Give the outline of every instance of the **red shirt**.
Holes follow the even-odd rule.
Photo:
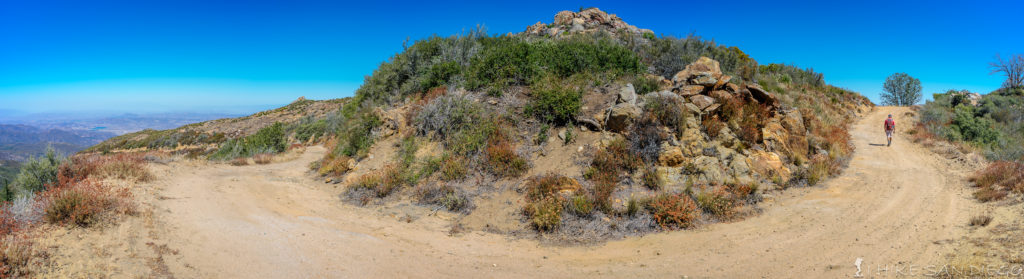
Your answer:
[[[886,131],[890,131],[895,129],[895,124],[893,119],[891,118],[887,118],[885,121],[885,125],[884,127]]]

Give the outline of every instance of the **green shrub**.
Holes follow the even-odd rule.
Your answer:
[[[574,121],[582,106],[582,93],[580,90],[560,85],[555,81],[550,83],[539,83],[544,85],[534,86],[531,103],[526,107],[525,112],[534,116],[546,122],[561,125]]]
[[[46,189],[47,187],[56,185],[58,181],[58,174],[60,165],[66,160],[61,156],[57,155],[55,150],[51,148],[47,148],[46,155],[35,158],[30,158],[29,161],[23,164],[18,174],[8,186],[11,187],[16,196],[23,196]]]
[[[994,123],[991,119],[982,117],[975,117],[973,108],[965,106],[956,107],[955,115],[952,123],[957,132],[962,136],[963,140],[972,142],[983,145],[994,143],[999,136],[999,132],[993,128]]]
[[[570,212],[579,216],[584,217],[590,215],[594,208],[593,203],[584,195],[577,194],[570,198],[569,203],[569,208]]]
[[[643,170],[642,179],[643,185],[652,190],[658,190],[662,188],[664,183],[657,175],[657,169],[653,167],[648,167]]]
[[[658,81],[652,78],[649,78],[643,75],[637,75],[634,79],[632,83],[634,86],[635,90],[638,95],[643,95],[649,93],[659,91],[660,85]]]
[[[327,122],[323,119],[318,120],[300,124],[295,128],[295,139],[301,142],[306,142],[312,139],[316,140],[320,138],[327,133]]]
[[[287,147],[282,124],[278,122],[258,130],[255,134],[238,139],[230,140],[226,142],[214,153],[210,155],[210,159],[223,160],[228,160],[243,157],[249,157],[257,154],[266,153],[270,154],[284,152]]]
[[[469,76],[469,89],[477,89],[487,85],[527,85],[539,77],[550,74],[562,79],[579,73],[611,73],[615,75],[635,74],[642,71],[642,65],[633,51],[609,38],[583,35],[568,39],[554,40],[533,40],[529,41],[514,37],[505,36],[481,39],[485,49],[470,63]]]
[[[551,231],[557,228],[561,222],[562,201],[556,197],[548,197],[539,201],[528,204],[526,211],[532,226],[539,231]]]

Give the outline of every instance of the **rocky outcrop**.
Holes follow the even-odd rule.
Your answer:
[[[589,8],[579,12],[563,11],[556,14],[553,21],[550,25],[539,22],[528,27],[523,33],[527,35],[544,35],[556,37],[568,34],[596,32],[603,31],[612,33],[625,32],[640,34],[648,33],[653,34],[653,31],[646,29],[641,29],[627,23],[617,16],[613,14],[609,14],[597,8]]]
[[[625,103],[619,103],[609,109],[607,115],[605,125],[604,125],[607,130],[621,133],[626,131],[632,124],[636,118],[640,116],[641,112],[639,108],[635,104]]]

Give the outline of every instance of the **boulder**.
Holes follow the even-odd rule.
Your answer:
[[[706,184],[725,184],[727,176],[720,162],[717,158],[705,156],[698,156],[693,163],[696,168],[698,174],[696,179]]]
[[[799,110],[794,109],[785,112],[782,116],[780,123],[783,128],[789,132],[787,146],[793,154],[808,154],[808,142],[807,135],[802,116]]]
[[[778,152],[782,152],[787,154],[791,154],[788,147],[789,137],[789,133],[782,125],[777,116],[768,121],[762,129],[763,143],[767,151]]]
[[[678,94],[685,97],[696,95],[697,95],[703,92],[705,88],[703,86],[697,85],[684,85],[679,87]]]
[[[677,146],[672,146],[668,144],[663,143],[661,147],[661,152],[658,156],[658,166],[664,166],[675,167],[681,165],[685,161],[686,157],[683,153],[681,147]]]
[[[722,75],[714,86],[715,89],[724,89],[724,85],[728,83],[731,79],[732,77],[728,75]]]
[[[687,102],[689,103],[685,103],[684,106],[686,109],[694,114],[699,114],[703,111],[697,105]]]
[[[556,14],[554,18],[554,24],[559,25],[566,25],[571,24],[573,19],[576,15],[574,12],[568,11],[561,11]]]
[[[717,103],[715,103],[703,109],[703,113],[705,114],[709,114],[714,112],[721,107],[721,104]]]
[[[695,105],[700,109],[703,110],[712,105],[716,103],[715,99],[711,97],[702,95],[700,95],[690,96],[689,101]]]
[[[699,155],[702,155],[704,144],[705,146],[705,138],[703,133],[701,133],[699,129],[691,129],[693,128],[684,130],[680,136],[679,140],[679,145],[680,149],[685,157],[691,157]]]
[[[659,75],[650,74],[646,74],[644,75],[646,79],[651,80],[657,83],[659,88],[657,89],[660,90],[664,90],[668,89],[672,87],[672,82]]]
[[[738,85],[734,83],[728,83],[726,84],[725,85],[724,90],[734,94],[741,92],[741,90],[742,88]]]
[[[753,84],[747,84],[746,87],[750,92],[753,98],[760,103],[768,105],[770,107],[774,107],[778,105],[777,99],[774,95],[760,87],[759,85]]]
[[[626,131],[636,118],[640,115],[641,111],[636,105],[627,103],[620,103],[609,109],[605,125],[604,125],[607,130],[620,133]]]
[[[541,34],[547,29],[547,25],[541,22],[538,22],[533,25],[529,26],[526,31],[529,34]]]
[[[620,90],[616,102],[619,103],[626,103],[636,105],[637,97],[633,84],[627,84],[622,88]]]
[[[753,172],[758,173],[763,178],[773,179],[773,176],[777,175],[781,181],[788,181],[791,175],[790,169],[786,168],[779,154],[772,152],[768,152],[761,150],[756,150],[750,155],[748,165]]]
[[[709,96],[714,98],[718,100],[730,100],[733,98],[733,94],[729,93],[728,91],[722,90],[716,90],[709,93]]]
[[[722,76],[719,63],[716,61],[707,57],[702,56],[696,61],[686,66],[684,70],[677,73],[673,78],[673,82],[678,85],[684,84],[709,86],[714,86]]]

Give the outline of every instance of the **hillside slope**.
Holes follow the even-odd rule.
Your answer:
[[[931,153],[899,134],[888,148],[876,124],[891,112],[903,123],[907,109],[885,107],[866,114],[852,126],[853,143],[858,150],[845,173],[819,187],[794,189],[768,200],[763,214],[733,223],[712,225],[700,230],[674,232],[580,247],[541,245],[533,239],[510,239],[501,233],[477,232],[450,234],[449,229],[456,215],[408,205],[382,211],[336,202],[337,185],[323,184],[305,174],[306,165],[326,152],[322,147],[311,147],[293,161],[242,167],[187,161],[152,166],[158,178],[138,186],[140,191],[151,193],[144,198],[143,214],[109,230],[129,233],[99,235],[93,231],[78,237],[90,240],[85,244],[75,238],[54,238],[53,246],[67,252],[54,253],[55,261],[77,264],[57,266],[43,275],[172,275],[176,277],[370,277],[383,275],[420,278],[480,276],[569,278],[582,276],[597,277],[844,277],[856,274],[855,259],[862,258],[864,271],[879,276],[876,266],[916,265],[917,275],[926,275],[924,267],[933,264],[932,274],[948,261],[943,256],[963,240],[958,240],[968,229],[966,220],[978,205],[967,198],[964,176],[968,171],[956,163]],[[158,262],[127,256],[115,266],[100,254],[138,250],[148,255],[149,247],[163,247]]]

